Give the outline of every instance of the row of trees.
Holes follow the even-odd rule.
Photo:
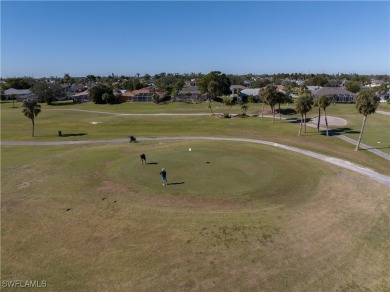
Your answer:
[[[299,135],[301,135],[302,125],[304,122],[304,130],[306,134],[306,127],[307,113],[311,110],[313,106],[317,106],[319,110],[318,120],[317,127],[318,132],[320,127],[321,109],[322,109],[325,115],[326,133],[327,137],[329,135],[327,118],[326,113],[326,109],[330,104],[330,99],[326,96],[322,96],[318,99],[315,102],[313,96],[309,91],[306,91],[298,98],[296,106],[296,111],[301,115],[301,119],[299,131]],[[370,88],[360,91],[356,96],[356,101],[355,106],[359,113],[363,115],[363,120],[361,129],[355,150],[358,150],[360,145],[364,130],[368,115],[375,113],[380,101],[380,99],[374,90]]]
[[[63,77],[54,77],[35,79],[31,77],[1,78],[0,81],[5,81],[1,85],[3,90],[10,88],[21,89],[27,89],[33,87],[36,82],[41,81],[48,81],[52,83],[71,85],[74,84],[97,83],[107,85],[116,89],[125,89],[130,90],[139,89],[149,84],[154,84],[160,79],[168,78],[169,80],[176,79],[172,83],[194,79],[200,79],[206,76],[204,73],[186,73],[182,74],[176,73],[168,73],[162,72],[152,76],[146,73],[142,76],[138,73],[132,76],[116,75],[113,73],[107,76],[92,75],[92,74],[82,77],[71,77],[69,73],[65,73]],[[250,83],[250,88],[260,88],[270,84],[280,85],[281,84],[285,85],[286,80],[296,81],[298,80],[305,81],[306,86],[312,85],[319,86],[340,86],[342,81],[347,81],[346,85],[353,87],[365,85],[369,84],[371,79],[381,80],[384,82],[390,82],[390,76],[386,75],[369,75],[347,74],[315,74],[293,73],[281,73],[277,74],[262,74],[258,75],[252,74],[236,75],[230,74],[225,76],[230,79],[231,84],[240,84],[246,86]]]

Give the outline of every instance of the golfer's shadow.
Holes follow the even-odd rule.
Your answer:
[[[150,162],[145,164],[149,165],[156,165],[159,163],[155,162]]]
[[[186,182],[177,182],[173,183],[169,183],[166,185],[176,185],[183,184]]]

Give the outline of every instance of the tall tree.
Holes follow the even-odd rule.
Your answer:
[[[364,129],[368,115],[375,113],[376,110],[380,101],[380,97],[378,97],[373,89],[369,88],[370,89],[365,89],[359,92],[356,97],[356,101],[355,105],[359,113],[363,115],[363,120],[362,127],[360,133],[355,150],[359,150],[359,146],[362,138]]]
[[[304,122],[304,131],[306,134],[306,118],[307,112],[309,112],[310,111],[312,107],[314,102],[312,94],[309,92],[305,92],[298,98],[296,106],[296,111],[301,114],[301,119],[299,131],[299,137],[301,134],[302,126],[303,120]]]
[[[361,88],[361,82],[359,81],[349,81],[351,82],[346,82],[345,87],[348,91],[355,93],[357,93]]]
[[[209,82],[207,87],[207,91],[209,95],[208,99],[208,107],[210,110],[212,115],[214,115],[211,105],[211,99],[213,99],[214,100],[217,96],[219,88],[219,84],[215,81],[213,81],[213,80]]]
[[[277,87],[274,85],[268,85],[260,91],[263,98],[268,105],[270,105],[273,117],[273,122],[274,124],[275,114],[275,106],[278,102],[278,96]]]
[[[96,81],[96,76],[95,76],[91,74],[86,76],[87,82],[90,82],[91,83]]]
[[[317,132],[321,131],[320,130],[320,126],[321,112],[321,107],[319,105],[319,99],[316,99],[314,102],[314,107],[318,107],[318,113],[317,128]]]
[[[5,81],[7,89],[9,88],[20,89],[28,89],[32,87],[34,85],[35,81],[35,80],[29,77],[24,77],[26,78],[6,78]]]
[[[279,111],[279,120],[281,120],[281,103],[290,102],[291,100],[291,98],[287,94],[283,92],[278,90],[277,93],[278,113]]]
[[[218,84],[218,89],[216,93],[216,96],[225,95],[227,95],[231,93],[230,87],[231,85],[230,79],[224,74],[218,71],[213,71],[202,77],[202,78],[198,83],[198,87],[201,93],[206,93],[210,94],[208,90],[209,88],[209,84],[212,80]]]
[[[319,108],[322,108],[324,110],[324,114],[326,127],[326,135],[329,136],[328,131],[328,125],[326,109],[330,104],[330,102],[329,97],[325,96],[320,96],[318,100],[317,101]]]
[[[49,105],[50,105],[60,97],[64,96],[64,92],[60,85],[59,85],[55,83],[51,83],[44,81],[40,81],[36,83],[32,89],[33,92],[37,95],[40,100],[45,102]]]
[[[24,101],[22,105],[22,111],[24,115],[32,121],[32,137],[34,137],[35,125],[35,118],[41,111],[41,107],[36,100],[30,99],[28,99]]]
[[[92,101],[96,104],[100,104],[104,103],[110,102],[114,100],[114,97],[113,90],[109,87],[105,85],[98,85],[91,87],[88,91],[90,97]],[[105,98],[106,98],[104,101],[103,96],[106,92],[108,94],[108,98],[106,95]]]
[[[65,73],[63,79],[63,83],[69,85],[73,82],[71,82],[72,80],[72,79],[70,75],[68,74],[70,73]]]
[[[172,100],[178,95],[183,88],[185,84],[183,80],[180,80],[176,82],[173,86],[172,95],[171,93]]]

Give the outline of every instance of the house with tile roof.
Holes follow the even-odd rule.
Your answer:
[[[321,96],[326,96],[330,98],[333,102],[342,103],[351,103],[355,102],[355,94],[349,91],[342,87],[322,87],[312,92],[315,98],[319,98]]]
[[[139,90],[128,91],[122,94],[120,98],[120,101],[139,102],[155,102],[153,89],[149,87],[144,87],[146,88],[137,89]],[[162,94],[158,93],[156,94],[159,96],[159,100],[162,96]]]

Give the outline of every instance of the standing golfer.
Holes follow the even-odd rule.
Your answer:
[[[146,164],[146,158],[145,154],[141,154],[140,156],[141,160],[141,164],[144,165]]]
[[[167,174],[164,168],[162,168],[162,171],[160,173],[161,177],[162,177],[164,187],[166,184],[167,186],[167,180],[166,176]]]

